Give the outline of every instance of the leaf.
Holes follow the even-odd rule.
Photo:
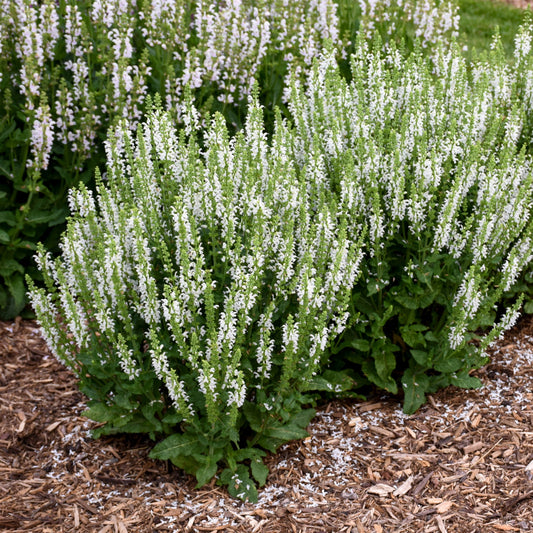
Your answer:
[[[302,392],[311,391],[322,391],[335,392],[339,393],[344,391],[351,390],[356,384],[355,380],[348,375],[345,371],[339,371],[327,370],[320,376],[314,376],[306,386],[302,390]]]
[[[370,344],[367,340],[363,339],[350,339],[344,341],[338,346],[331,348],[330,352],[334,355],[340,352],[345,349],[352,349],[363,352],[368,352],[370,349]]]
[[[66,211],[66,207],[65,209],[53,210],[35,210],[31,211],[27,217],[27,222],[32,224],[36,224],[49,223],[49,225],[56,225],[62,223],[65,219]]]
[[[121,411],[117,407],[112,405],[108,405],[102,402],[95,403],[91,402],[89,404],[89,408],[82,412],[81,415],[97,422],[110,422],[115,420],[120,415]]]
[[[291,419],[292,423],[302,428],[306,428],[309,424],[316,414],[315,410],[311,408],[305,409],[300,411],[294,415],[293,415]]]
[[[195,477],[197,471],[202,467],[202,463],[201,463],[196,459],[192,456],[177,456],[170,459],[173,464],[185,472]]]
[[[242,410],[245,417],[250,426],[253,430],[257,432],[261,431],[263,420],[263,415],[257,405],[250,402],[246,402],[243,406]]]
[[[266,482],[267,476],[268,478],[269,471],[268,467],[265,465],[261,459],[257,459],[252,461],[250,465],[251,471],[253,476],[259,484],[259,486],[263,486]]]
[[[465,373],[450,378],[450,383],[458,387],[468,389],[479,388],[483,385],[481,381],[476,377],[470,376],[467,372],[463,372]]]
[[[411,349],[410,352],[415,361],[420,365],[426,367],[428,362],[428,352],[420,350]]]
[[[207,456],[207,462],[197,470],[196,474],[196,478],[198,482],[196,488],[200,488],[209,482],[216,475],[218,468],[217,462],[213,456]]]
[[[386,380],[390,377],[393,371],[396,367],[396,358],[393,352],[388,349],[388,345],[384,344],[382,348],[379,348],[372,353],[374,359],[376,371],[381,378]]]
[[[248,473],[248,469],[243,465],[239,465],[236,479],[232,478],[231,482],[228,485],[228,490],[229,494],[242,500],[247,500],[252,503],[256,503],[258,499],[257,489],[254,482],[253,482]]]
[[[354,349],[357,350],[361,351],[366,352],[370,350],[370,344],[368,340],[362,339],[354,339],[349,342],[349,346]]]
[[[435,361],[433,368],[439,372],[448,373],[458,372],[464,364],[463,357],[452,352],[445,352],[441,357],[439,361]]]
[[[0,230],[0,242],[4,243],[8,243],[10,242],[10,238],[9,234],[5,231],[1,229]]]
[[[255,448],[243,448],[238,450],[233,451],[232,455],[233,459],[237,462],[241,462],[247,460],[260,460],[261,458],[266,456],[266,453],[262,450]]]
[[[0,319],[11,319],[18,315],[24,308],[26,304],[26,289],[23,276],[20,272],[15,272],[4,278],[5,285],[8,290],[7,301],[7,305],[0,311]]]
[[[526,314],[533,314],[533,300],[527,300],[529,301],[525,302],[523,309]]]
[[[263,430],[258,435],[257,444],[274,454],[281,445],[292,440],[302,439],[308,437],[308,433],[305,429],[315,414],[314,409],[307,409],[299,412],[292,416],[289,423],[284,423],[271,417],[266,423]]]
[[[400,327],[400,333],[405,343],[411,347],[416,347],[417,345],[426,346],[426,341],[422,332],[427,330],[428,328],[420,324],[412,324],[408,326],[404,326]]]
[[[15,130],[16,126],[16,121],[12,120],[8,126],[0,133],[0,143],[3,143],[12,133]]]
[[[22,265],[17,261],[13,259],[4,259],[0,264],[0,273],[3,277],[7,277],[16,272],[24,273],[24,269]]]
[[[152,458],[164,460],[176,458],[182,456],[191,456],[199,451],[198,446],[199,442],[198,437],[190,434],[173,434],[157,444],[151,451],[149,455]]]
[[[415,310],[419,308],[420,306],[417,298],[415,296],[415,298],[409,295],[402,294],[399,294],[395,295],[394,299],[403,306],[409,309],[413,309]]]
[[[412,368],[408,368],[404,373],[402,378],[402,382],[404,393],[404,402],[403,409],[406,414],[413,414],[419,407],[425,403],[426,399],[425,393],[428,389],[429,385],[429,377],[422,373],[416,373]]]
[[[309,435],[307,431],[299,426],[291,422],[291,423],[283,425],[272,424],[272,425],[266,427],[262,434],[264,436],[268,438],[272,438],[280,440],[284,443],[293,440],[302,439],[308,437]]]
[[[363,372],[370,382],[394,394],[398,392],[397,384],[394,379],[390,376],[386,378],[382,377],[377,373],[374,360],[370,359],[363,362],[362,367]]]
[[[1,211],[0,214],[0,223],[5,223],[9,225],[10,226],[12,226],[16,225],[16,219],[15,214],[11,211]]]

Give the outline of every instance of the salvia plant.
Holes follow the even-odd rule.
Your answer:
[[[243,132],[230,137],[221,114],[216,116],[204,136],[205,147],[201,151],[193,130],[199,115],[190,107],[190,136],[176,133],[168,114],[156,107],[134,137],[126,126],[117,129],[106,145],[108,166],[105,182],[99,177],[96,197],[83,186],[70,192],[69,201],[72,214],[60,245],[63,254],[55,260],[41,247],[36,258],[48,288],[36,288],[30,279],[31,300],[51,351],[79,377],[81,390],[90,398],[86,415],[104,424],[95,435],[123,432],[147,433],[153,438],[166,437],[151,451],[154,458],[168,459],[196,477],[200,486],[215,477],[236,497],[256,499],[255,483],[264,484],[268,472],[261,459],[284,442],[307,435],[305,428],[315,412],[306,408],[314,398],[309,391],[348,389],[353,383],[344,373],[323,372],[325,347],[347,327],[350,290],[361,270],[363,228],[353,234],[336,196],[315,183],[321,160],[297,165],[294,140],[286,124],[278,119],[270,146],[264,133],[261,108],[253,103]]]
[[[430,63],[416,52],[404,60],[393,46],[385,52],[378,41],[374,49],[362,40],[352,58],[352,81],[348,84],[340,74],[332,55],[326,55],[314,68],[306,91],[296,85],[289,105],[295,123],[298,160],[307,165],[311,156],[321,161],[320,181],[325,189],[336,191],[341,210],[349,222],[348,235],[357,234],[362,223],[369,224],[362,272],[352,292],[352,309],[360,314],[355,324],[344,332],[331,349],[334,364],[344,369],[351,365],[360,384],[366,381],[395,394],[403,389],[405,412],[413,412],[425,401],[425,394],[451,384],[467,388],[481,383],[469,373],[486,361],[485,348],[516,321],[522,297],[503,307],[503,294],[513,288],[520,274],[530,266],[533,257],[532,182],[532,160],[525,152],[530,139],[522,133],[531,115],[531,86],[525,83],[519,100],[504,83],[510,79],[504,73],[496,80],[492,68],[476,68],[471,76],[458,50],[441,51]],[[523,27],[519,43],[531,43],[531,28]]]
[[[416,52],[405,59],[394,47],[357,41],[350,83],[341,76],[333,49],[324,53],[305,81],[294,80],[289,98],[292,125],[278,116],[271,139],[265,134],[261,107],[254,97],[244,130],[232,137],[219,114],[207,129],[200,127],[201,116],[189,100],[182,110],[186,128],[177,134],[170,115],[156,105],[134,135],[126,123],[117,128],[106,143],[107,170],[104,178],[97,177],[96,195],[82,185],[69,194],[71,217],[61,242],[61,256],[54,258],[41,246],[36,258],[47,288],[38,288],[28,279],[32,303],[51,351],[78,376],[82,391],[90,398],[86,415],[102,423],[94,435],[125,432],[146,433],[158,442],[151,453],[195,475],[200,486],[214,478],[234,495],[253,500],[268,475],[262,457],[289,440],[303,437],[317,394],[345,394],[367,383],[402,395],[406,412],[419,408],[426,394],[450,384],[472,388],[480,383],[469,373],[486,361],[485,348],[515,322],[523,298],[503,306],[503,298],[532,260],[532,163],[523,129],[531,112],[528,82],[511,98],[494,79],[490,62],[469,71],[458,50],[443,50],[430,61]],[[519,43],[530,42],[531,29],[524,26]]]

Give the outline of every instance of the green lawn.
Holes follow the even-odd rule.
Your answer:
[[[471,57],[474,49],[480,52],[488,49],[495,31],[499,28],[505,50],[508,55],[512,55],[514,46],[514,38],[518,28],[524,19],[524,10],[519,9],[502,2],[494,0],[460,0],[460,43],[468,45],[467,57]]]

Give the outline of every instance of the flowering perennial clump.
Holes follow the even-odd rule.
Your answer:
[[[405,393],[404,408],[410,413],[424,402],[425,393],[450,384],[469,386],[479,383],[468,373],[484,362],[484,349],[516,320],[521,298],[506,309],[501,308],[502,294],[510,289],[533,258],[532,236],[533,175],[532,158],[525,153],[530,139],[522,134],[531,114],[531,89],[526,81],[520,88],[521,100],[503,93],[490,67],[476,64],[472,78],[459,52],[442,50],[429,62],[417,53],[404,60],[393,47],[384,52],[379,44],[373,49],[362,40],[352,58],[352,81],[348,84],[342,77],[332,54],[325,54],[308,79],[308,89],[295,85],[289,107],[296,126],[295,144],[298,161],[308,166],[310,153],[323,167],[321,188],[336,191],[341,210],[348,220],[347,235],[357,233],[364,220],[368,225],[367,253],[362,265],[363,272],[352,293],[352,310],[361,314],[356,324],[343,335],[332,349],[343,369],[348,360],[371,382],[396,394],[400,381]],[[522,28],[519,43],[531,42],[531,28]],[[484,329],[487,334],[480,338],[478,332]]]
[[[244,132],[231,139],[220,115],[215,117],[205,136],[205,148],[201,151],[194,136],[177,135],[168,114],[155,108],[140,128],[136,139],[125,125],[115,131],[106,145],[108,161],[106,182],[99,179],[96,197],[83,186],[70,192],[69,199],[72,215],[61,243],[62,257],[55,260],[42,248],[36,256],[48,289],[31,287],[31,301],[53,353],[79,376],[82,390],[92,399],[87,415],[108,424],[100,432],[146,432],[156,436],[175,433],[155,448],[154,457],[170,458],[197,477],[200,485],[212,479],[222,458],[227,467],[221,479],[235,494],[253,498],[255,489],[243,460],[252,460],[252,473],[258,482],[265,482],[261,448],[274,451],[280,443],[302,436],[313,410],[303,411],[301,406],[311,400],[304,393],[312,389],[343,387],[351,381],[341,374],[333,382],[322,377],[325,348],[344,330],[349,319],[348,308],[350,290],[360,272],[362,256],[361,232],[347,234],[348,223],[334,195],[314,185],[321,159],[297,166],[290,129],[279,119],[270,146],[264,134],[261,109],[253,103]]]
[[[14,242],[1,262],[7,286],[13,295],[23,291],[20,258],[13,250],[33,247],[23,236],[23,223],[58,225],[64,213],[50,213],[40,195],[57,202],[43,178],[51,165],[63,182],[95,148],[99,129],[115,121],[103,148],[107,165],[103,175],[96,171],[96,192],[82,184],[68,192],[69,221],[56,258],[40,244],[36,258],[44,288],[27,279],[31,301],[51,351],[79,377],[81,389],[90,399],[86,415],[103,423],[94,434],[145,433],[158,442],[151,453],[195,475],[200,486],[215,478],[235,496],[254,500],[268,473],[262,458],[288,440],[303,437],[318,393],[355,395],[356,388],[371,384],[402,395],[407,413],[422,405],[426,394],[446,385],[478,386],[470,372],[485,362],[485,348],[515,322],[524,297],[516,297],[516,284],[533,259],[533,162],[530,156],[533,108],[533,30],[529,21],[519,30],[512,69],[496,38],[490,53],[468,66],[454,45],[439,45],[437,35],[453,35],[457,25],[454,4],[363,3],[362,32],[353,44],[350,82],[343,77],[337,59],[347,57],[336,7],[330,0],[306,2],[145,2],[140,1],[29,4],[26,0],[0,0],[0,35],[17,34],[12,47],[0,60],[3,86],[11,84],[4,100],[13,187],[28,198],[13,216],[0,205],[0,222],[10,227],[10,234],[0,228],[0,242]],[[387,26],[395,9],[414,20],[421,46],[408,55],[395,47],[394,39],[366,41],[364,35],[380,17]],[[277,114],[269,137],[253,77],[261,78],[272,102],[284,101],[291,122]],[[238,108],[247,97],[251,100],[243,129],[232,135],[227,123],[239,123]],[[25,131],[17,127],[16,108],[28,117]],[[154,106],[147,94],[153,88],[162,94]],[[66,73],[49,65],[61,57]],[[431,60],[420,52],[431,45]],[[0,308],[6,304],[5,291],[0,293]],[[210,117],[205,110],[225,110]],[[8,195],[0,188],[0,203]]]

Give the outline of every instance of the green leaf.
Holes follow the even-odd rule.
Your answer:
[[[149,456],[152,458],[164,460],[176,458],[182,456],[191,456],[199,451],[198,447],[199,441],[198,437],[188,434],[173,434],[157,444],[151,451]]]
[[[183,420],[183,417],[176,412],[170,412],[164,416],[161,421],[165,424],[171,426],[173,426],[177,424]]]
[[[250,467],[252,474],[255,479],[259,484],[259,486],[263,486],[266,482],[269,472],[268,468],[261,459],[257,459],[251,461]]]
[[[112,422],[119,417],[122,411],[113,405],[108,405],[102,402],[94,403],[89,401],[89,408],[82,412],[82,416],[88,418],[97,422]]]
[[[354,349],[357,350],[361,351],[366,352],[370,351],[371,346],[368,340],[362,339],[355,339],[351,341],[350,340],[349,346]]]
[[[9,225],[9,226],[13,226],[16,225],[16,219],[15,214],[11,211],[1,211],[0,214],[0,223],[5,223]],[[0,197],[2,197],[1,194]]]
[[[1,229],[0,230],[0,242],[4,243],[8,243],[10,242],[10,238],[9,234],[5,231]]]
[[[253,430],[257,432],[261,431],[263,420],[264,414],[262,414],[259,408],[256,404],[250,402],[246,402],[243,406],[242,410],[244,415],[250,426]]]
[[[256,503],[258,499],[257,489],[254,483],[250,478],[247,467],[243,465],[239,465],[236,472],[229,472],[229,475],[224,476],[224,480],[223,484],[227,484],[229,494],[234,497],[249,501],[253,503]]]
[[[431,331],[427,331],[424,336],[427,341],[432,342],[439,342],[439,337],[437,337],[437,335],[430,330]]]
[[[378,374],[376,370],[375,361],[371,359],[365,360],[362,365],[362,370],[365,375],[369,380],[372,383],[394,394],[398,392],[397,384],[394,379],[390,376],[384,378]]]
[[[379,376],[383,379],[388,379],[396,367],[396,358],[392,350],[388,349],[388,345],[385,344],[383,347],[373,351],[372,355],[373,355],[376,370]]]
[[[0,273],[3,277],[7,277],[16,272],[24,273],[24,269],[22,265],[17,261],[13,259],[4,259],[0,264]]]
[[[128,415],[123,418],[118,419],[120,423],[116,424],[111,422],[106,425],[105,435],[128,433],[133,434],[152,434],[157,430],[151,422],[139,416],[133,417],[133,415]]]
[[[410,295],[402,294],[397,294],[394,298],[396,301],[406,308],[415,310],[419,308],[420,307],[419,302],[417,298]]]
[[[243,449],[236,450],[231,454],[233,458],[237,462],[241,462],[247,460],[259,460],[267,455],[264,451],[257,448],[241,448]]]
[[[300,427],[305,429],[309,424],[316,414],[315,410],[311,408],[307,409],[303,409],[292,416],[291,421],[294,424]]]
[[[404,393],[404,402],[403,409],[406,414],[413,414],[419,407],[425,403],[426,399],[425,393],[428,389],[429,385],[429,377],[422,373],[416,373],[412,368],[408,368],[404,373],[402,378],[402,382]]]
[[[271,423],[263,432],[263,436],[273,439],[277,439],[283,443],[293,440],[302,439],[308,437],[309,435],[307,431],[298,425],[291,422],[291,423],[283,425],[279,425],[276,423]]]
[[[372,296],[387,286],[387,284],[384,280],[371,279],[367,284],[367,296]]]
[[[0,143],[3,143],[12,133],[15,130],[16,126],[16,122],[15,120],[11,120],[11,121],[7,127],[0,133]]]
[[[67,212],[66,208],[56,210],[34,210],[30,212],[27,218],[27,222],[33,224],[38,224],[49,223],[49,225],[56,225],[61,223],[65,220],[65,216]]]
[[[428,362],[428,352],[420,350],[411,349],[410,352],[412,356],[419,365],[426,367]]]
[[[207,462],[197,470],[196,474],[196,478],[198,483],[196,487],[197,489],[207,484],[216,475],[218,468],[217,462],[213,456],[207,456]]]
[[[0,319],[11,319],[18,315],[24,308],[26,304],[26,289],[23,276],[20,272],[15,272],[4,278],[5,285],[8,290],[7,305],[0,311]]]
[[[462,368],[464,364],[463,357],[452,352],[445,352],[438,361],[435,361],[433,368],[439,372],[447,373],[451,373],[456,372]]]
[[[0,174],[1,174],[8,178],[12,180],[12,173],[9,166],[9,162],[4,160],[0,160]],[[2,191],[1,193],[0,191],[0,198],[3,198],[7,196],[6,192]]]
[[[533,314],[533,300],[527,300],[529,301],[525,302],[523,309],[526,314]]]
[[[483,386],[483,383],[476,377],[471,376],[466,372],[453,376],[450,379],[450,383],[458,387],[468,389],[479,388]]]

